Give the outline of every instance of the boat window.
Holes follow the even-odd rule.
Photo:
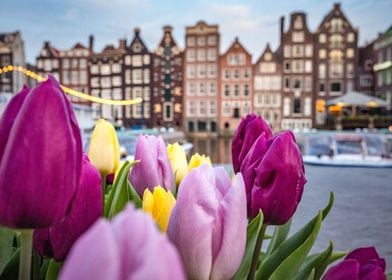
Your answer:
[[[308,142],[308,154],[311,155],[319,156],[326,155],[330,155],[331,153],[331,137],[327,136],[315,136],[313,137],[309,137]]]
[[[337,154],[354,154],[358,155],[362,154],[362,148],[361,143],[360,141],[352,140],[337,140],[336,142],[337,150]]]
[[[370,135],[369,135],[364,136],[364,137],[367,148],[367,154],[371,156],[379,156],[386,155],[386,152],[385,145],[381,137]]]

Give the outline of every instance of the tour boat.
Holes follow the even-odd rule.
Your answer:
[[[392,158],[390,152],[387,148],[386,136],[382,134],[372,133],[320,132],[315,133],[306,133],[297,135],[297,141],[303,154],[304,164],[325,166],[370,167],[392,167]]]

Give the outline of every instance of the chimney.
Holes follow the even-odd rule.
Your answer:
[[[140,28],[136,27],[135,29],[134,27],[134,32],[135,36],[138,36],[140,33]]]
[[[125,50],[126,48],[126,39],[119,39],[119,49],[121,49]]]
[[[44,44],[44,48],[49,48],[50,46],[50,42],[49,41],[45,41]]]
[[[340,3],[338,2],[339,3],[334,3],[334,8],[336,9],[340,9]]]
[[[89,49],[90,53],[93,53],[94,37],[93,34],[92,36],[91,34],[89,37]]]
[[[280,21],[280,40],[282,41],[283,36],[284,32],[285,24],[285,17],[283,16],[281,16]]]

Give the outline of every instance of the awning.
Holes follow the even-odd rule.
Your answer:
[[[349,92],[346,94],[341,96],[330,100],[326,102],[327,107],[328,106],[335,105],[344,106],[348,106],[369,107],[386,107],[389,105],[388,104],[385,100],[371,96],[368,95],[363,93],[352,91],[353,92]]]

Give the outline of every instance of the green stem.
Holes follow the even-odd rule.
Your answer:
[[[264,237],[267,226],[267,224],[263,224],[260,231],[259,235],[257,238],[255,248],[253,255],[251,264],[249,272],[247,279],[250,280],[254,280],[257,267],[257,265],[260,253],[261,250]]]
[[[19,270],[19,274],[18,279],[21,280],[30,280],[31,267],[32,249],[32,242],[33,230],[29,229],[27,230],[21,230],[21,237],[20,235],[21,243],[20,259]]]

